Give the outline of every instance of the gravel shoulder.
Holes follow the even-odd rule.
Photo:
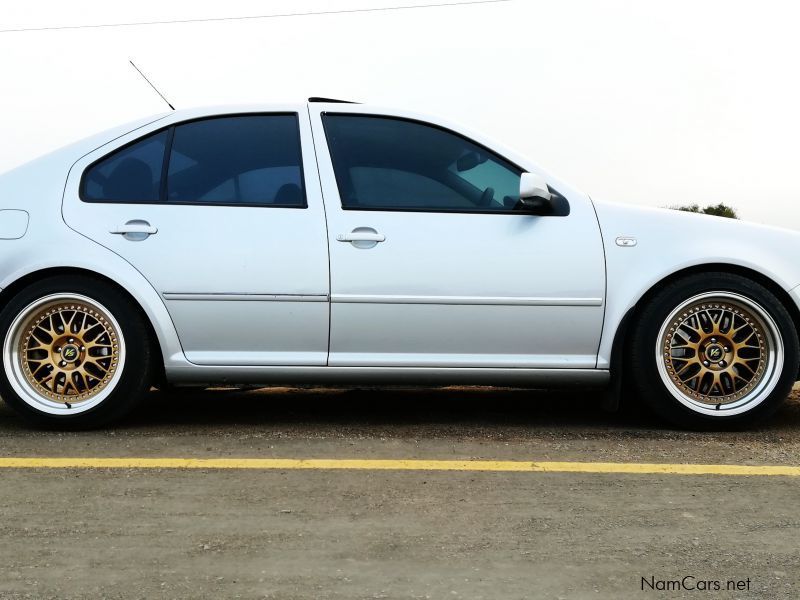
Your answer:
[[[800,482],[784,477],[751,477],[513,473],[328,471],[5,470],[0,475],[0,598],[434,598],[635,598],[639,597],[796,598],[800,593],[800,557],[796,551],[800,522]],[[755,431],[736,433],[693,433],[670,430],[644,415],[603,413],[590,393],[576,394],[465,388],[437,390],[273,390],[157,393],[131,419],[112,430],[72,433],[30,431],[5,407],[0,408],[0,440],[3,456],[76,456],[404,458],[625,461],[755,464],[798,464],[800,445],[800,399],[797,392],[776,417]],[[641,577],[672,581],[688,575],[701,580],[750,580],[748,592],[642,591]]]

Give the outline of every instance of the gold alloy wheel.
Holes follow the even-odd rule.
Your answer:
[[[121,341],[117,323],[101,307],[83,297],[75,296],[56,299],[29,307],[17,325],[16,344],[18,364],[25,382],[38,395],[52,402],[62,404],[68,408],[94,399],[110,384],[120,367]]]
[[[658,344],[658,353],[662,362],[662,377],[688,400],[717,409],[738,402],[747,402],[750,395],[754,396],[775,373],[777,327],[761,308],[748,299],[732,294],[702,296],[689,301],[674,311],[662,328]]]

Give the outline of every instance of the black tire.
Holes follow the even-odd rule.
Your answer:
[[[154,349],[145,319],[139,308],[123,293],[112,285],[100,279],[77,275],[57,275],[34,283],[20,291],[0,310],[0,341],[4,343],[2,357],[3,367],[0,371],[0,396],[28,422],[38,427],[50,429],[83,429],[99,427],[112,422],[129,413],[150,388],[153,374]],[[15,321],[31,304],[54,294],[76,294],[98,303],[118,324],[124,344],[124,359],[119,361],[116,369],[119,373],[113,385],[109,384],[104,398],[91,408],[72,414],[68,410],[53,414],[37,407],[33,401],[27,400],[16,391],[10,379],[15,377],[10,365],[13,360],[8,357],[5,348],[7,343],[11,348],[10,331]]]
[[[797,331],[787,309],[773,293],[760,284],[741,276],[722,272],[694,274],[668,284],[659,289],[648,299],[635,320],[627,346],[628,363],[626,367],[638,399],[660,417],[678,426],[699,430],[740,429],[750,427],[773,414],[787,397],[797,377],[800,354]],[[729,293],[756,304],[772,321],[770,326],[777,332],[775,348],[782,346],[783,360],[778,360],[779,353],[771,354],[776,357],[767,382],[759,394],[757,384],[751,392],[745,393],[746,387],[742,388],[741,406],[737,409],[735,403],[716,405],[712,402],[698,407],[701,402],[684,396],[666,381],[672,375],[665,374],[667,367],[660,366],[656,351],[666,349],[661,347],[665,338],[660,338],[661,328],[668,318],[682,318],[673,314],[676,309],[691,299],[716,292]],[[704,360],[707,356],[698,349],[692,354]],[[675,372],[684,363],[675,362]],[[767,369],[761,380],[767,379]],[[714,414],[705,414],[702,410],[710,411]]]

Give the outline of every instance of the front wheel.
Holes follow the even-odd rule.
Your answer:
[[[733,428],[748,426],[773,413],[785,399],[797,377],[800,352],[794,323],[783,304],[766,288],[746,278],[726,273],[695,274],[667,285],[656,293],[644,307],[635,324],[629,348],[632,377],[638,396],[660,416],[678,425],[700,429]]]
[[[2,357],[3,367],[0,373],[0,395],[24,417],[38,426],[68,428],[89,427],[105,424],[125,414],[150,388],[152,355],[147,328],[139,311],[119,290],[102,281],[80,276],[56,276],[30,285],[12,298],[0,313],[0,331],[3,337]]]

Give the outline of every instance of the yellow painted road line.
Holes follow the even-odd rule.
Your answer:
[[[67,468],[90,469],[234,469],[267,470],[359,470],[525,472],[637,474],[696,475],[751,476],[800,476],[800,466],[768,466],[709,464],[610,463],[606,462],[550,462],[462,460],[322,459],[238,458],[81,458],[32,457],[15,458],[0,458],[0,468],[27,469],[50,469]]]

